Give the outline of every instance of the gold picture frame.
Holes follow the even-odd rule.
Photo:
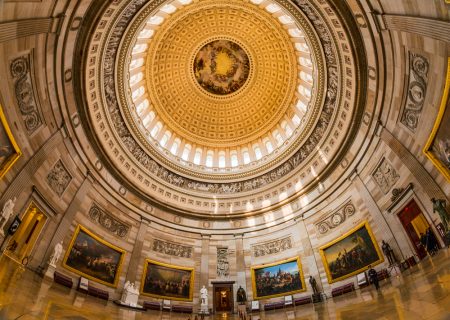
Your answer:
[[[111,287],[117,287],[125,254],[126,251],[116,246],[109,243],[79,224],[75,231],[69,246],[66,251],[63,262],[63,266],[67,269],[86,278]],[[95,263],[92,259],[93,255],[89,256],[89,244],[90,238],[102,246],[96,246],[96,258],[101,262],[97,262],[98,267],[96,269],[89,270],[91,262]],[[104,256],[99,256],[102,258],[108,257],[108,259],[114,258],[115,263],[104,264],[98,257],[102,250]],[[84,247],[85,242],[88,246],[82,250],[74,247],[78,238],[82,242]],[[109,266],[114,267],[114,276],[111,275],[111,268],[109,268],[109,273],[101,274],[100,270],[103,265],[107,272]],[[112,277],[111,281],[107,280]],[[86,261],[89,263],[82,263]],[[96,273],[100,275],[95,276]]]
[[[6,118],[3,112],[2,106],[0,104],[0,119],[1,123],[0,128],[0,180],[5,175],[18,159],[22,154],[19,147],[14,138],[11,131]]]
[[[307,290],[304,278],[300,257],[296,257],[287,259],[272,263],[255,266],[251,266],[251,273],[253,296],[254,300],[266,299],[276,297],[284,296],[306,291]],[[295,265],[297,268],[293,271],[298,272],[299,281],[293,284],[294,288],[286,288],[286,291],[283,291],[283,288],[277,288],[281,290],[280,292],[276,292],[275,288],[271,285],[265,287],[261,287],[261,282],[259,282],[259,289],[257,286],[257,280],[258,276],[257,273],[265,273],[265,274],[269,273],[269,277],[271,272],[272,271],[288,273],[292,276],[292,269]],[[266,295],[262,293],[268,291]],[[276,270],[277,267],[279,271]]]
[[[367,270],[369,265],[374,266],[384,261],[384,258],[368,222],[364,221],[341,236],[327,244],[319,248],[319,250],[329,283],[337,282],[355,275]],[[343,268],[341,263],[342,259],[347,260],[347,269]],[[349,253],[351,258],[347,259]],[[358,244],[351,245],[356,242]],[[340,253],[336,254],[337,250]]]
[[[423,152],[430,160],[439,171],[443,174],[446,179],[450,182],[450,169],[444,164],[442,159],[439,159],[436,148],[440,148],[437,144],[441,137],[446,137],[448,141],[439,141],[442,143],[446,143],[450,144],[450,139],[449,134],[450,130],[449,126],[450,116],[450,107],[446,107],[450,104],[450,97],[449,93],[450,89],[450,56],[447,62],[447,68],[446,81],[444,90],[438,114],[434,125],[431,133],[424,147]],[[450,165],[450,159],[447,160],[447,165]],[[446,125],[442,126],[440,125],[446,122]],[[442,131],[447,130],[447,133]],[[445,156],[450,157],[450,154]]]
[[[194,277],[194,268],[177,266],[149,259],[145,259],[144,264],[144,270],[142,275],[140,291],[142,295],[162,299],[182,301],[193,301]],[[169,293],[171,294],[166,293],[164,289],[155,290],[149,282],[148,271],[149,273],[149,266],[154,266],[155,270],[151,276],[161,276],[157,281],[169,281],[169,279],[163,279],[163,274],[172,276],[171,282],[175,282],[178,281],[181,286],[182,292],[181,294]],[[183,286],[188,278],[189,286],[187,289]],[[178,279],[173,279],[174,276]]]

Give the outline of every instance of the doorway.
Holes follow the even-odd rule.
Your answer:
[[[32,202],[31,201],[22,218],[22,221],[17,230],[8,242],[6,249],[6,253],[24,264],[27,264],[29,256],[47,219],[47,218],[43,211]]]
[[[398,216],[420,260],[424,258],[427,254],[425,249],[420,240],[421,239],[421,235],[426,233],[426,231],[430,226],[427,220],[415,201],[416,200],[412,200],[399,212]]]
[[[215,313],[224,313],[233,312],[234,305],[233,292],[233,286],[234,282],[223,282],[219,283],[213,283],[213,307]]]

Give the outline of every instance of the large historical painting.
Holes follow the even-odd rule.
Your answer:
[[[254,299],[258,299],[289,295],[300,292],[305,291],[306,289],[299,257],[261,266],[252,267],[251,270],[253,293]]]
[[[194,269],[166,264],[148,259],[145,262],[143,277],[141,284],[141,294],[158,298],[175,300],[192,301],[193,296],[194,274]]]
[[[424,148],[424,153],[433,163],[449,182],[450,180],[450,105],[450,93],[449,95],[450,87],[450,58],[448,58],[447,74],[446,79],[446,83],[438,115],[429,138]]]
[[[364,222],[332,242],[320,248],[320,252],[328,279],[329,283],[336,282],[362,272],[370,265],[375,265],[382,262],[383,258],[378,245],[367,222]]]
[[[109,286],[117,287],[122,263],[125,255],[125,251],[107,242],[89,231],[83,227],[79,225],[75,232],[70,245],[66,253],[63,263],[64,267],[87,278]]]
[[[2,178],[11,167],[17,160],[20,156],[21,152],[13,137],[4,114],[1,105],[0,107],[0,178]]]

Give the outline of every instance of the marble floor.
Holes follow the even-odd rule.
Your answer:
[[[407,320],[424,319],[450,319],[450,249],[443,249],[435,257],[427,257],[418,265],[400,274],[382,282],[380,293],[370,287],[313,305],[300,306],[283,310],[253,313],[249,319],[254,320],[260,320],[303,319],[307,320],[320,319],[403,319]],[[4,257],[0,257],[0,320],[18,319],[22,320],[35,319],[69,319],[73,320],[96,319],[129,319],[133,320],[150,319],[188,319],[189,315],[152,311],[141,312],[120,308],[112,303],[88,296],[49,281],[45,281],[35,273],[19,268],[17,264]],[[209,320],[234,320],[239,318],[235,315],[220,314],[205,318]]]

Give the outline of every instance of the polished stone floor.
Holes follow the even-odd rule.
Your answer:
[[[403,319],[407,320],[424,319],[450,319],[450,249],[443,249],[435,256],[426,258],[417,266],[389,279],[382,282],[381,291],[377,292],[371,287],[356,291],[318,304],[301,306],[286,309],[252,314],[250,320],[313,319]],[[0,257],[0,320],[18,319],[22,320],[35,319],[68,319],[72,320],[97,319],[129,319],[133,320],[150,319],[188,319],[188,315],[154,311],[140,312],[119,308],[110,301],[106,302],[66,288],[53,282],[45,281],[33,272],[19,268],[17,264],[4,257]],[[221,314],[205,318],[209,320],[233,320],[239,318],[235,315]]]

